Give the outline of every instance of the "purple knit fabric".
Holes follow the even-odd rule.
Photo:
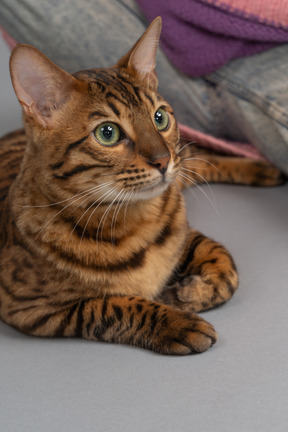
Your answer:
[[[136,0],[150,22],[159,15],[163,18],[163,27],[161,39],[161,46],[172,63],[186,74],[195,77],[203,76],[214,71],[232,59],[252,55],[274,47],[278,44],[288,42],[288,30],[257,21],[257,17],[235,14],[231,11],[221,9],[216,6],[197,0]]]

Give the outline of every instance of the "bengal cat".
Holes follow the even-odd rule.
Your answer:
[[[224,247],[188,226],[182,192],[183,185],[198,179],[247,184],[272,185],[283,182],[281,173],[267,163],[209,155],[205,158],[196,156],[190,146],[180,143],[177,125],[171,107],[157,92],[157,78],[155,72],[155,56],[161,29],[161,19],[157,18],[130,51],[112,68],[87,70],[70,75],[55,65],[35,48],[20,44],[12,53],[10,67],[13,86],[22,106],[25,129],[6,135],[0,144],[0,316],[4,322],[29,335],[45,337],[81,337],[92,340],[136,345],[163,354],[186,354],[206,351],[217,339],[215,328],[194,313],[215,307],[227,301],[237,289],[238,277],[233,259]]]

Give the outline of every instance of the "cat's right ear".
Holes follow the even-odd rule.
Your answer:
[[[49,127],[53,122],[53,116],[57,110],[59,110],[68,97],[71,89],[76,87],[77,80],[71,75],[57,66],[44,55],[34,47],[27,45],[18,45],[12,52],[10,60],[10,72],[13,86],[17,97],[27,115],[33,118],[44,127]]]

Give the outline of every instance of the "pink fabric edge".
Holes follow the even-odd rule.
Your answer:
[[[2,35],[3,38],[7,44],[11,51],[17,44],[17,43],[5,30],[1,27],[0,26],[0,31]]]
[[[244,157],[259,160],[267,160],[255,147],[250,144],[246,143],[242,143],[219,139],[204,133],[191,128],[182,124],[179,124],[180,135],[182,139],[195,142],[196,145],[214,150],[229,155]]]

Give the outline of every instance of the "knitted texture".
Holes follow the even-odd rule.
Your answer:
[[[148,19],[150,21],[159,15],[163,17],[163,28],[161,40],[162,48],[172,63],[186,74],[195,77],[203,76],[214,71],[232,59],[256,54],[288,41],[288,35],[287,0],[248,0],[185,0],[138,0],[139,5]],[[259,16],[252,14],[258,12]]]
[[[277,27],[288,28],[288,4],[287,0],[218,0],[203,0],[203,2],[209,3],[218,7],[225,10],[228,10],[236,15],[245,16],[250,19],[255,19],[260,22],[266,23],[273,26]]]

